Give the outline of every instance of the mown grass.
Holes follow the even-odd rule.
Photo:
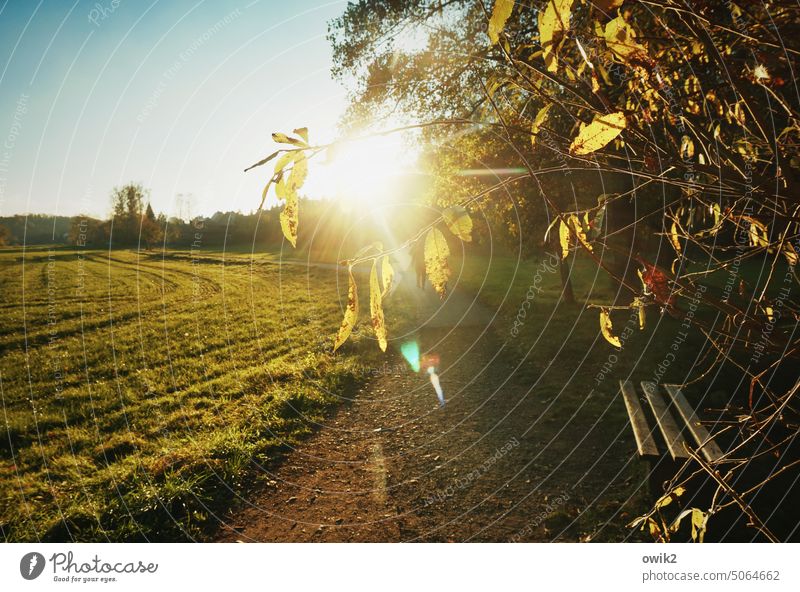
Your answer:
[[[268,476],[271,464],[306,435],[366,377],[376,348],[367,334],[356,334],[346,354],[331,355],[332,338],[342,318],[338,290],[345,294],[334,269],[276,265],[274,256],[188,252],[79,251],[38,248],[0,251],[0,279],[3,297],[0,321],[0,358],[2,443],[0,447],[0,529],[6,541],[190,540],[200,538],[218,523],[216,516],[244,493],[256,475]]]

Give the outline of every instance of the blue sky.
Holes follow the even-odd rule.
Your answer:
[[[130,0],[64,1],[54,0],[0,0],[0,214],[41,213],[108,215],[110,189],[132,180],[148,187],[154,209],[169,214],[210,214],[217,210],[256,209],[264,181],[264,172],[241,173],[243,168],[273,150],[270,132],[309,126],[313,140],[332,140],[337,120],[345,105],[345,89],[330,77],[330,47],[325,38],[328,21],[342,13],[347,2],[318,0],[204,1]],[[317,193],[312,172],[308,193]]]

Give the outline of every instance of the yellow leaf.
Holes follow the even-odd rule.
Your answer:
[[[616,347],[622,347],[620,339],[612,333],[613,327],[610,316],[609,310],[605,308],[600,308],[600,326],[602,334],[607,341],[612,345]]]
[[[386,296],[391,288],[394,276],[394,272],[388,255],[384,255],[382,258],[382,262],[381,275],[383,287],[382,293],[382,297]]]
[[[307,178],[308,170],[307,158],[303,152],[298,152],[294,160],[294,164],[287,180],[286,181],[287,187],[290,191],[295,192],[302,186],[306,178]]]
[[[350,268],[349,276],[348,301],[343,320],[337,335],[334,346],[334,352],[347,340],[353,329],[356,323],[358,315],[358,299],[357,288],[353,274]]]
[[[558,68],[557,54],[562,42],[565,32],[569,30],[569,25],[573,0],[548,0],[547,6],[544,13],[540,13],[539,22],[539,39],[543,54],[543,58],[548,72],[556,72]]]
[[[675,499],[683,495],[686,490],[684,486],[679,486],[674,489],[663,496],[656,501],[655,506],[656,509],[660,509],[665,507],[671,503]]]
[[[309,135],[308,128],[306,127],[302,127],[293,130],[293,133],[301,137],[304,142],[308,143],[309,139]]]
[[[647,523],[649,530],[650,535],[655,539],[660,539],[662,535],[661,529],[656,521],[652,518],[648,518]]]
[[[747,221],[749,224],[748,233],[751,246],[760,246],[765,247],[769,246],[769,233],[765,224],[755,219],[748,216],[742,216],[741,219]]]
[[[496,44],[499,40],[499,36],[504,27],[506,22],[512,13],[515,2],[512,0],[496,0],[488,25],[488,34],[492,44]]]
[[[721,219],[721,211],[720,206],[717,202],[712,205],[712,211],[714,218],[714,227],[719,226]]]
[[[446,294],[447,285],[450,275],[450,270],[448,262],[449,248],[446,239],[439,229],[433,228],[426,235],[424,247],[424,256],[426,273],[435,290],[443,299]]]
[[[559,218],[559,239],[562,252],[562,259],[566,259],[568,257],[569,253],[570,235],[568,226],[561,220]]]
[[[276,174],[284,170],[288,165],[292,163],[297,156],[303,152],[293,150],[283,154],[276,162],[274,170]]]
[[[291,137],[283,133],[278,132],[272,134],[272,139],[277,143],[289,144],[304,147],[308,145],[305,142],[299,139]]]
[[[620,134],[626,126],[626,120],[623,112],[617,112],[596,117],[589,125],[582,124],[578,135],[573,141],[570,147],[570,153],[578,155],[582,155],[591,153],[605,146]]]
[[[542,125],[543,125],[546,120],[549,111],[553,103],[549,103],[541,108],[534,119],[531,128],[531,139],[532,145],[535,145],[536,137],[538,134]]]
[[[680,152],[682,160],[686,161],[690,159],[694,156],[694,144],[692,140],[688,136],[684,135],[681,140]]]
[[[708,519],[708,514],[697,508],[692,508],[692,540],[703,543]]]
[[[453,206],[444,210],[442,215],[445,222],[452,233],[463,241],[467,242],[471,242],[471,233],[473,226],[472,220],[469,214],[463,206]]]
[[[308,172],[306,155],[301,151],[286,153],[276,164],[277,180],[275,186],[276,196],[286,201],[284,207],[280,214],[280,223],[283,234],[293,247],[296,247],[299,218],[299,203],[297,191],[304,182]],[[286,173],[285,168],[290,162],[294,163],[290,171]]]
[[[644,330],[645,326],[646,318],[646,310],[644,301],[640,297],[635,297],[631,305],[632,308],[638,308],[638,314],[639,326],[640,330]]]
[[[677,225],[675,222],[673,222],[671,228],[669,236],[672,245],[676,252],[680,255],[682,251],[681,243],[680,243]]]
[[[382,305],[382,292],[378,277],[377,260],[374,260],[370,274],[370,313],[372,324],[380,349],[385,352],[387,347],[387,333]]]
[[[296,247],[297,237],[297,232],[299,220],[298,201],[297,193],[293,191],[284,191],[285,204],[283,209],[280,214],[280,223],[282,231],[287,240],[291,243],[293,247]],[[279,186],[283,181],[282,179]]]
[[[607,23],[604,32],[604,36],[607,46],[615,56],[624,61],[628,61],[633,58],[645,58],[647,53],[646,48],[636,41],[636,34],[632,27],[628,24],[622,16],[618,16]]]
[[[575,234],[580,242],[591,252],[592,248],[588,241],[586,234],[577,215],[571,213],[569,220]]]

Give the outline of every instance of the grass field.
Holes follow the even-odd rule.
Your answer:
[[[350,355],[330,355],[332,339],[340,321],[336,270],[275,265],[274,256],[177,252],[144,254],[128,251],[80,251],[36,249],[5,249],[0,254],[3,314],[0,318],[0,368],[3,432],[0,447],[0,527],[6,540],[184,540],[202,536],[217,509],[228,505],[259,472],[303,436],[362,379],[375,346],[357,335]]]
[[[0,388],[3,432],[0,453],[0,533],[6,540],[201,540],[220,523],[217,517],[262,480],[271,480],[270,469],[383,362],[366,321],[366,290],[362,290],[362,324],[341,354],[331,355],[332,338],[341,320],[342,274],[329,266],[279,265],[277,254],[194,252],[141,253],[32,248],[0,250],[0,285],[3,313],[0,319]],[[511,256],[474,255],[452,261],[456,289],[475,294],[498,314],[491,329],[510,346],[519,365],[512,380],[535,385],[537,396],[560,401],[547,418],[583,433],[595,419],[629,437],[624,408],[617,399],[617,379],[652,380],[681,327],[679,321],[649,309],[644,332],[625,310],[614,314],[616,333],[632,328],[622,350],[615,350],[599,336],[598,311],[582,306],[587,301],[610,304],[616,296],[611,284],[590,262],[579,258],[571,271],[578,305],[560,305],[560,275],[541,263],[554,260],[543,254],[522,262]],[[639,495],[644,473],[633,464],[633,477],[580,517],[591,531],[594,511],[606,512],[609,503],[623,514]],[[660,380],[680,382],[689,374],[701,342],[685,341]],[[409,315],[398,292],[386,307],[390,338]],[[626,536],[624,515],[608,537]],[[573,484],[581,475],[570,475],[568,464],[559,476]],[[616,472],[617,465],[597,468]]]

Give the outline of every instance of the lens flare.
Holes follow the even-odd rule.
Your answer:
[[[419,372],[420,368],[420,355],[418,342],[411,341],[402,344],[400,349],[403,356],[415,372]]]

